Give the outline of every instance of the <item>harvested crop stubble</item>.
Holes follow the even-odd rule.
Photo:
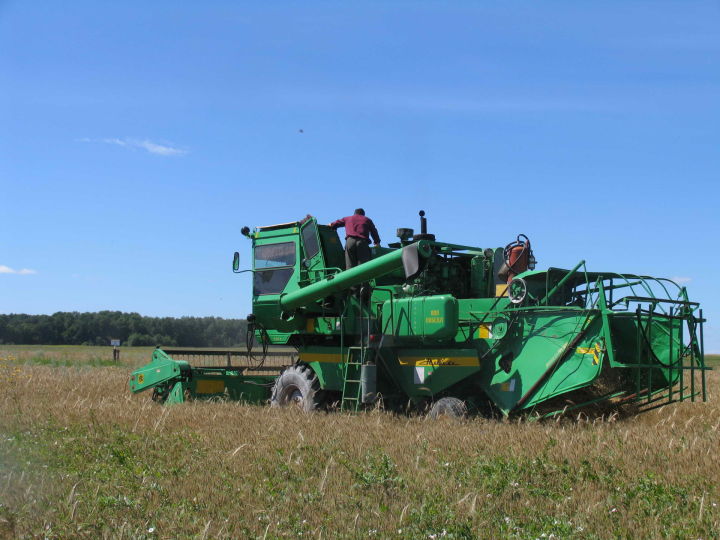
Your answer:
[[[22,365],[14,383],[5,387],[0,402],[0,528],[19,536],[140,538],[216,537],[344,537],[471,538],[548,536],[582,538],[609,537],[711,537],[720,531],[720,473],[716,453],[720,445],[720,410],[718,401],[676,404],[627,419],[527,421],[430,421],[375,412],[363,415],[311,414],[231,403],[193,402],[171,407],[156,406],[145,393],[132,397],[127,390],[128,368]],[[708,374],[711,393],[718,387],[718,372]]]

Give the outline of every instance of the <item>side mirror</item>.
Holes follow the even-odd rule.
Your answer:
[[[233,272],[237,273],[239,269],[240,261],[240,257],[239,252],[235,252],[234,254],[233,261]]]

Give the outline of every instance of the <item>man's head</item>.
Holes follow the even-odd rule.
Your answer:
[[[364,209],[360,208],[357,208],[354,213],[357,215],[365,215],[365,213]]]

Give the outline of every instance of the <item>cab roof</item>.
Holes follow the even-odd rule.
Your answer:
[[[295,227],[299,226],[300,222],[296,221],[294,222],[290,222],[265,226],[261,226],[255,227],[259,231],[266,231],[284,228]]]

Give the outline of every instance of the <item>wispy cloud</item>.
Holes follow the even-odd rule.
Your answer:
[[[97,142],[119,146],[134,150],[143,150],[155,155],[168,156],[178,156],[186,154],[187,150],[179,148],[169,143],[160,143],[152,141],[148,139],[141,139],[125,137],[126,138],[103,138],[99,139],[83,138],[77,140],[80,142]]]
[[[4,265],[0,265],[0,274],[9,274],[28,275],[37,274],[37,271],[35,270],[24,268],[25,269],[16,270],[8,266]]]
[[[692,281],[692,278],[688,277],[679,277],[675,276],[677,277],[672,277],[671,280],[678,284],[684,284],[688,283]]]

